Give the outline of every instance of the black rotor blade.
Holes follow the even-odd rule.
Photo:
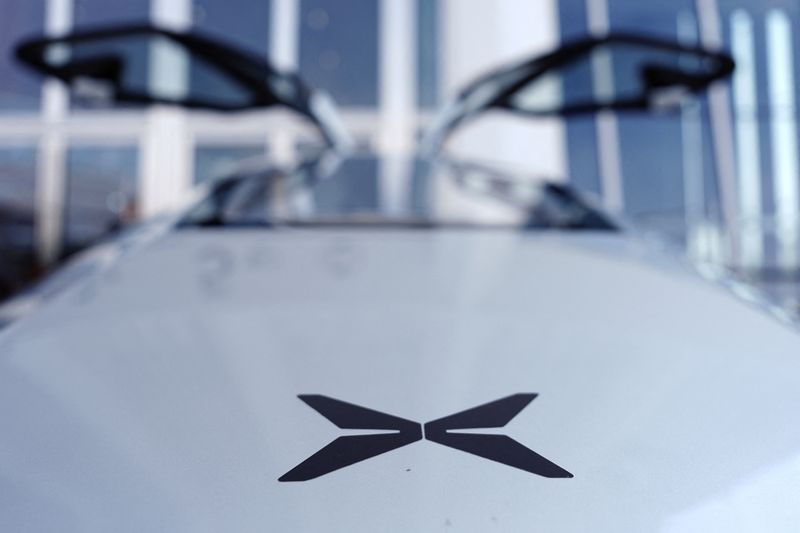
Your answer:
[[[516,468],[548,478],[573,478],[572,474],[511,438],[505,435],[472,434],[462,433],[444,433],[431,435],[426,428],[426,438],[434,442]]]
[[[307,481],[406,445],[421,439],[421,431],[417,434],[405,433],[390,434],[347,436],[339,437],[278,479],[283,482],[302,481]]]
[[[299,395],[300,399],[337,426],[344,429],[363,429],[394,430],[398,433],[367,435],[355,435],[339,437],[279,478],[279,481],[306,481],[409,444],[422,439],[422,429],[419,423],[397,417],[321,395]]]
[[[552,478],[573,477],[572,474],[506,435],[497,435],[448,432],[454,429],[474,429],[503,427],[511,420],[537,396],[534,392],[513,395],[426,423],[424,427],[425,438],[434,442],[539,475]]]
[[[418,423],[329,397],[322,395],[298,395],[300,399],[338,427],[344,429],[375,429],[404,431],[414,427],[419,427]]]

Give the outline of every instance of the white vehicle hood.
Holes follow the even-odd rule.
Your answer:
[[[800,518],[800,338],[794,330],[676,265],[657,261],[622,236],[465,231],[304,229],[280,231],[205,229],[171,233],[65,293],[0,336],[0,531],[479,531],[620,532],[797,531]],[[570,472],[573,478],[547,478],[423,439],[307,481],[281,483],[277,479],[339,436],[365,433],[339,428],[298,398],[298,394],[322,395],[422,423],[522,392],[539,395],[503,428],[471,431],[506,435]]]

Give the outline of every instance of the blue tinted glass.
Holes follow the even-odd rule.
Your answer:
[[[193,19],[194,26],[204,32],[258,53],[266,58],[270,37],[270,18],[271,2],[267,0],[194,0]]]
[[[417,0],[418,26],[418,48],[417,52],[418,70],[418,105],[422,108],[435,108],[439,103],[439,67],[440,63],[439,48],[439,30],[440,4],[439,0]]]
[[[236,170],[238,164],[244,159],[265,155],[265,145],[252,144],[235,146],[225,145],[201,145],[196,148],[194,163],[194,182],[199,183],[224,176]]]
[[[150,0],[74,0],[74,21],[76,26],[86,26],[110,23],[143,22],[149,20],[150,8]]]
[[[682,135],[680,116],[672,116],[619,114],[618,118],[622,173],[623,178],[626,210],[629,214],[655,216],[665,225],[682,224],[684,195]],[[675,41],[678,40],[678,18],[681,11],[694,12],[694,0],[657,0],[646,2],[638,2],[630,0],[609,0],[609,17],[612,31],[633,30]],[[615,72],[620,76],[624,67],[621,61],[615,63]]]
[[[660,220],[679,223],[683,220],[684,180],[683,142],[680,115],[670,117],[642,114],[617,113],[622,176],[626,211],[632,215],[657,216]],[[678,15],[692,17],[695,8],[693,0],[656,0],[645,2],[637,0],[608,0],[608,12],[611,31],[628,31],[678,40]],[[601,193],[596,124],[593,116],[568,118],[566,135],[571,181],[581,188]],[[566,0],[558,2],[560,31],[564,40],[571,40],[588,34],[586,0]],[[592,85],[585,72],[575,72],[563,79],[566,98]],[[708,178],[713,180],[713,174],[704,166],[700,171]],[[617,75],[622,73],[623,63],[615,64]]]
[[[601,193],[601,183],[598,168],[598,159],[596,139],[596,128],[594,116],[572,117],[565,120],[566,126],[566,139],[569,164],[570,180],[576,187],[595,193]],[[558,2],[560,31],[563,40],[567,41],[585,37],[588,31],[586,8],[586,0],[563,0]],[[578,70],[565,73],[563,88],[565,99],[569,100],[579,93],[582,88],[592,84],[591,79],[586,79],[584,72]]]
[[[0,111],[32,110],[39,108],[40,96],[40,78],[25,70],[13,57],[13,48],[20,39],[33,33],[39,33],[43,32],[44,12],[44,2],[40,0],[5,0],[2,4],[2,16],[0,16]]]
[[[602,194],[601,179],[599,169],[599,158],[596,140],[596,123],[594,116],[576,116],[565,119],[566,127],[566,138],[568,157],[569,180],[573,185],[582,190],[597,194]]]
[[[145,92],[147,88],[147,81],[149,57],[149,53],[152,43],[151,37],[136,35],[111,39],[105,38],[99,41],[92,41],[75,44],[70,47],[71,61],[92,60],[109,56],[118,57],[124,65],[119,76],[119,82],[122,87],[137,92]]]
[[[563,40],[570,40],[585,37],[587,33],[587,21],[586,0],[560,0],[558,3],[558,15],[559,29]]]
[[[36,152],[34,147],[0,147],[0,300],[6,298],[32,280],[36,270],[34,216]]]
[[[378,64],[378,2],[371,0],[350,0],[346,2],[331,0],[301,0],[300,19],[300,72],[311,85],[327,90],[339,104],[354,106],[373,106],[377,104]]]
[[[377,162],[372,159],[351,159],[345,161],[334,174],[320,181],[313,189],[315,208],[320,212],[343,212],[374,211],[380,208]]]
[[[74,0],[74,24],[77,29],[112,24],[139,23],[147,23],[150,16],[150,0]],[[120,107],[120,104],[100,104],[96,102],[81,101],[70,94],[72,108],[90,108],[100,106],[105,107]],[[142,56],[136,68],[140,72],[146,72],[148,60],[146,56]]]
[[[137,151],[133,146],[111,147],[93,147],[72,147],[68,151],[65,235],[65,253],[72,253],[119,229],[136,218],[138,214],[136,201]]]
[[[611,29],[616,31],[629,30],[654,36],[660,36],[675,39],[677,31],[677,22],[679,12],[687,9],[694,12],[695,6],[695,0],[650,0],[643,2],[636,0],[608,0],[608,10]]]
[[[772,111],[769,82],[770,56],[767,44],[767,14],[776,8],[786,15],[790,22],[794,54],[795,102],[800,102],[800,86],[797,82],[800,71],[800,25],[800,3],[777,0],[719,0],[718,3],[726,47],[730,49],[734,47],[733,36],[731,32],[732,18],[735,12],[745,13],[752,23],[753,65],[753,72],[755,79],[755,98],[758,112],[753,116],[748,109],[738,109],[736,103],[736,92],[731,91],[734,120],[755,120],[758,124],[758,133],[761,191],[774,191],[776,169],[773,160],[773,142],[770,115]],[[762,208],[765,215],[775,214],[776,202],[774,193],[762,193]]]
[[[11,243],[31,247],[33,243],[33,224],[32,215],[34,207],[36,154],[35,147],[0,147],[0,221],[0,245],[7,245]]]

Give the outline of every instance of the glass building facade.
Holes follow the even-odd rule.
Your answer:
[[[553,0],[555,32],[561,41],[612,31],[647,33],[690,44],[716,42],[734,54],[739,69],[711,103],[707,97],[671,116],[624,115],[571,118],[563,122],[564,174],[579,188],[604,198],[632,219],[669,236],[702,255],[721,257],[727,252],[719,229],[734,212],[741,263],[748,267],[794,268],[800,260],[796,255],[800,216],[797,107],[800,69],[800,4],[783,0]],[[452,39],[461,11],[477,8],[482,0],[75,0],[2,0],[4,15],[0,21],[0,46],[7,51],[24,35],[114,23],[152,21],[192,27],[270,57],[282,68],[296,68],[310,83],[329,92],[344,110],[345,120],[362,140],[379,139],[398,117],[386,112],[398,97],[410,119],[411,141],[456,85],[482,73],[478,67],[465,78],[452,79],[453,64],[471,66]],[[0,201],[22,206],[40,220],[25,236],[40,248],[38,255],[47,261],[92,242],[131,218],[151,213],[151,197],[159,191],[147,178],[160,169],[181,183],[180,191],[229,171],[239,157],[277,156],[303,141],[280,138],[285,124],[268,112],[243,113],[232,119],[185,112],[169,119],[162,111],[89,108],[64,96],[18,66],[8,52],[0,55]],[[468,35],[471,47],[478,38],[504,40],[503,30],[485,35]],[[733,164],[726,168],[718,147],[730,145]],[[501,0],[492,9],[509,10],[524,0]],[[405,22],[409,23],[388,37],[385,25]],[[585,86],[595,82],[589,77],[569,81]],[[398,93],[396,79],[409,86]],[[403,47],[402,54],[392,54],[392,47]]]

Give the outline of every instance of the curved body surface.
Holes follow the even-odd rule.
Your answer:
[[[447,230],[298,229],[187,229],[168,233],[58,296],[0,336],[0,466],[4,496],[0,501],[0,526],[7,531],[184,531],[345,530],[349,531],[526,530],[572,531],[747,531],[747,523],[770,524],[769,531],[791,531],[797,522],[800,425],[791,423],[800,407],[798,340],[796,332],[624,235]],[[305,481],[281,483],[280,477],[336,439],[394,430],[340,427],[297,397],[318,394],[422,425],[514,394],[535,394],[536,398],[509,418],[487,416],[445,432],[503,434],[569,472],[574,477],[547,477],[423,438]]]

